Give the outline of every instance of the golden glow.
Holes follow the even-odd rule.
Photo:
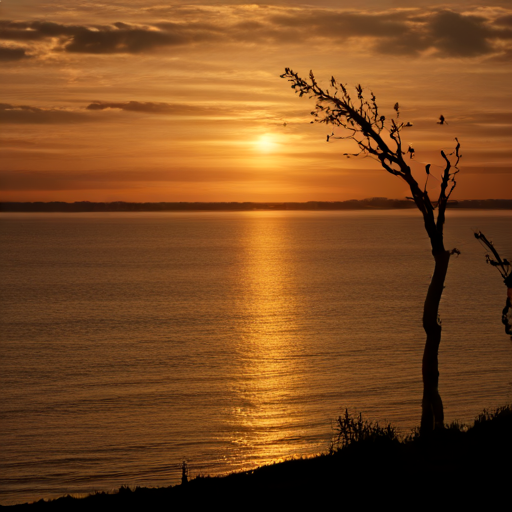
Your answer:
[[[278,212],[247,213],[248,220],[243,233],[245,251],[243,255],[245,272],[237,277],[242,280],[244,297],[239,303],[238,315],[244,319],[243,335],[236,345],[239,360],[244,362],[241,370],[245,378],[238,381],[238,405],[230,408],[226,417],[232,433],[230,444],[236,447],[233,453],[235,464],[251,464],[255,466],[268,463],[278,458],[285,458],[297,453],[297,446],[286,441],[297,435],[295,420],[297,414],[301,417],[298,402],[294,397],[304,391],[300,378],[301,370],[295,363],[302,350],[299,333],[300,329],[295,320],[299,315],[296,310],[299,306],[294,300],[293,290],[296,273],[290,265],[288,224],[282,221]]]
[[[355,27],[351,40],[334,40],[330,34],[348,7],[333,7],[333,1],[314,2],[318,11],[306,6],[285,7],[286,2],[269,2],[266,8],[198,1],[192,11],[174,0],[166,7],[148,8],[154,1],[101,3],[97,10],[76,1],[72,10],[50,7],[36,0],[0,3],[1,14],[21,22],[4,34],[3,53],[14,61],[3,70],[1,123],[8,125],[0,137],[3,155],[0,163],[1,199],[7,201],[335,201],[380,196],[400,198],[410,194],[406,184],[388,174],[372,159],[347,159],[342,155],[357,150],[346,140],[325,141],[333,126],[311,124],[314,99],[299,98],[279,75],[290,65],[304,78],[312,67],[321,87],[329,88],[332,74],[355,94],[353,86],[359,83],[376,92],[381,113],[391,119],[395,102],[403,106],[400,119],[414,124],[404,135],[404,143],[414,142],[415,161],[433,163],[440,158],[440,149],[451,153],[455,136],[461,139],[464,171],[461,175],[453,199],[512,198],[512,187],[509,103],[512,68],[502,66],[511,44],[504,31],[494,42],[483,40],[462,49],[459,38],[441,39],[427,52],[405,32],[390,41],[382,29],[391,15],[400,26],[422,31],[447,13],[425,10],[421,16],[400,10],[389,0],[380,3],[381,11],[369,14],[355,5],[353,14],[373,21],[376,34]],[[452,17],[460,20],[463,37],[473,37],[465,16],[473,16],[482,34],[493,27],[495,17],[508,16],[512,11],[469,10],[462,0],[454,1]],[[334,62],[324,45],[343,46],[343,60]],[[25,30],[40,18],[55,23],[55,38],[38,23]],[[291,37],[287,18],[304,37]],[[307,23],[310,15],[320,16],[313,30]],[[437,125],[441,112],[448,122]],[[411,52],[401,51],[408,40]],[[423,164],[418,171],[422,180],[425,176]],[[127,25],[119,31],[116,21]],[[68,5],[57,0],[51,6]],[[182,28],[174,34],[175,22]],[[493,94],[487,94],[492,80]],[[409,80],[402,78],[407,68]]]
[[[255,143],[258,150],[263,153],[268,153],[275,152],[278,148],[279,144],[277,142],[275,138],[272,134],[264,134],[259,137]]]

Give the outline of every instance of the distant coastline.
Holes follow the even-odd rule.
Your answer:
[[[307,211],[320,210],[370,210],[413,209],[417,207],[412,200],[390,199],[382,197],[375,197],[370,199],[326,202],[322,201],[296,202],[143,202],[139,203],[118,201],[114,202],[96,202],[82,201],[70,203],[64,202],[0,202],[0,212],[124,212],[209,211],[284,211],[303,210]],[[483,200],[470,200],[452,201],[447,205],[451,208],[464,209],[481,209],[512,210],[512,199],[485,199]]]

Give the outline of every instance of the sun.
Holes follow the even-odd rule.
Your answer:
[[[263,134],[255,141],[255,145],[257,149],[261,152],[265,153],[269,153],[274,151],[277,149],[278,145],[275,139],[272,134]]]

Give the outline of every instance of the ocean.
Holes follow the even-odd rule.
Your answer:
[[[421,324],[422,308],[434,263],[420,213],[413,210],[313,212],[289,211],[150,213],[0,214],[0,445],[0,504],[7,505],[46,498],[111,490],[122,485],[163,486],[179,483],[182,461],[187,460],[191,475],[220,474],[329,450],[334,419],[346,408],[372,421],[391,422],[406,434],[419,425],[421,406],[421,359],[425,337]],[[462,254],[451,259],[440,311],[444,329],[440,351],[440,389],[447,421],[469,422],[483,409],[512,402],[512,343],[500,320],[507,292],[498,272],[484,261],[486,252],[472,234],[479,229],[492,240],[502,256],[512,259],[512,211],[448,210],[445,232],[446,248],[458,247]]]

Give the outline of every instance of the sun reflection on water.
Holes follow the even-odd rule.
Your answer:
[[[279,216],[270,215],[264,220],[260,218],[248,223],[244,247],[242,271],[238,276],[243,293],[236,305],[243,324],[236,348],[237,357],[240,361],[240,378],[235,380],[237,401],[231,408],[228,415],[231,431],[230,443],[233,447],[233,464],[238,465],[258,465],[293,455],[297,449],[289,442],[297,437],[297,429],[292,427],[295,419],[302,414],[296,398],[300,376],[295,355],[301,350],[292,340],[299,339],[292,334],[300,329],[295,322],[298,314],[294,298],[297,294],[291,292],[296,285],[296,281],[289,251],[287,223],[279,222]]]

